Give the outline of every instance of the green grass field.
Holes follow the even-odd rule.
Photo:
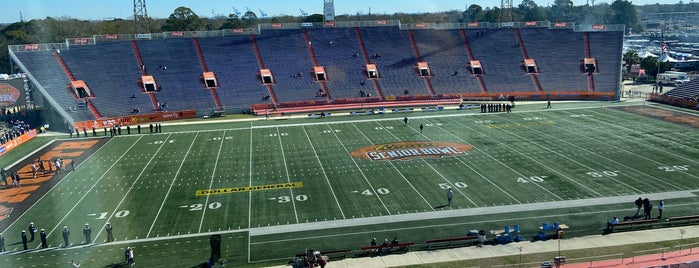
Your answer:
[[[540,223],[558,221],[572,226],[569,235],[600,234],[606,219],[634,213],[633,200],[639,195],[666,199],[669,214],[691,214],[699,198],[690,192],[699,190],[699,132],[694,127],[666,119],[697,116],[646,106],[619,106],[611,109],[585,103],[556,106],[557,110],[523,106],[508,114],[480,114],[476,111],[407,113],[409,124],[403,124],[402,115],[256,121],[165,127],[166,133],[115,137],[83,162],[5,231],[7,250],[20,250],[19,234],[31,221],[48,231],[50,247],[62,247],[61,227],[68,226],[72,231],[70,248],[21,254],[0,254],[0,264],[49,266],[79,260],[93,267],[106,267],[121,262],[121,249],[128,244],[136,249],[136,262],[157,266],[170,263],[176,267],[192,267],[208,258],[208,234],[223,234],[223,257],[236,267],[279,264],[308,247],[329,250],[366,246],[372,237],[420,242],[425,239],[463,235],[470,229],[497,229],[518,224],[523,233],[534,236]],[[378,144],[393,144],[393,153],[366,153],[364,158],[351,156],[352,152]],[[92,245],[82,246],[81,228],[86,223],[93,227]],[[399,160],[374,160],[370,159],[433,153],[443,157],[414,158]],[[105,244],[105,223],[113,224],[116,242]],[[447,188],[453,189],[453,205],[447,206]],[[215,194],[197,195],[197,191],[216,189]],[[399,148],[414,141],[422,147]],[[37,248],[37,240],[29,246]]]

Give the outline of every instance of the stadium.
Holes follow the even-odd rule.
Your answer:
[[[544,21],[500,22],[404,22],[392,19],[334,20],[333,1],[325,1],[323,22],[262,22],[253,27],[215,30],[147,32],[67,38],[65,42],[12,45],[7,48],[13,65],[22,71],[0,85],[4,120],[0,165],[4,171],[0,193],[0,229],[4,245],[0,258],[3,267],[93,267],[125,267],[134,264],[124,255],[126,246],[133,249],[137,265],[156,267],[304,267],[304,261],[349,267],[405,267],[536,266],[549,260],[557,265],[614,266],[604,262],[678,251],[684,263],[697,257],[681,250],[694,247],[699,240],[696,226],[699,182],[698,112],[699,80],[693,80],[662,94],[653,92],[636,99],[626,97],[622,77],[622,50],[626,29],[623,24],[582,24]],[[573,246],[582,239],[618,240],[620,244]],[[624,235],[646,236],[669,233],[662,241],[632,241]],[[459,258],[425,256],[450,254],[459,249]],[[633,204],[638,199],[647,199],[648,205]]]

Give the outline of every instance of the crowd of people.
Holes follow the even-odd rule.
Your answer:
[[[634,201],[634,205],[635,205],[637,209],[634,215],[624,217],[624,221],[634,220],[639,219],[643,216],[643,220],[649,220],[653,219],[652,214],[653,206],[649,198],[644,198],[640,197]],[[614,230],[615,225],[619,224],[621,221],[618,216],[614,216],[607,224],[607,230],[612,231]],[[663,199],[660,199],[657,204],[658,216],[654,219],[661,219],[663,212],[665,204]]]
[[[26,132],[30,130],[30,125],[21,120],[8,120],[9,125],[8,128],[4,131],[3,135],[0,135],[0,145],[3,145],[8,142],[20,136]]]
[[[482,103],[480,107],[480,112],[482,113],[501,112],[505,112],[510,113],[514,105],[510,103]]]

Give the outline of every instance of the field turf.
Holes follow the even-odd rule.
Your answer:
[[[582,103],[556,106],[552,110],[518,105],[514,113],[480,114],[476,111],[438,112],[417,112],[395,115],[233,122],[164,127],[165,133],[115,136],[89,156],[4,231],[8,251],[20,251],[19,234],[31,221],[47,231],[51,249],[29,253],[0,255],[0,264],[49,265],[69,263],[72,258],[99,267],[120,265],[123,246],[134,246],[137,264],[193,267],[208,258],[208,235],[223,234],[222,257],[237,267],[285,263],[288,258],[308,247],[328,250],[365,247],[371,238],[420,242],[425,239],[465,235],[466,230],[479,229],[490,230],[518,224],[528,236],[534,236],[540,223],[557,221],[571,225],[570,235],[599,234],[606,219],[635,213],[633,200],[640,196],[666,199],[669,214],[690,214],[698,199],[692,192],[699,189],[698,118],[693,114],[647,105],[632,106]],[[91,245],[83,245],[81,229],[86,223],[93,227]],[[114,227],[115,242],[105,243],[104,225],[109,221]],[[71,230],[71,243],[65,250],[60,232],[65,225]],[[393,153],[368,153],[366,148],[382,144]],[[453,204],[447,207],[447,188],[453,189]],[[38,239],[30,244],[30,249],[38,249]],[[440,157],[409,157],[430,154]],[[410,118],[408,125],[402,121],[404,115]]]

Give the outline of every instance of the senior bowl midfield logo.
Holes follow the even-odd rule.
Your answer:
[[[350,153],[353,157],[369,159],[373,161],[396,160],[407,160],[417,158],[430,158],[453,157],[466,154],[469,150],[474,149],[472,145],[460,143],[443,142],[411,141],[409,142],[399,142],[374,145],[358,149]]]

